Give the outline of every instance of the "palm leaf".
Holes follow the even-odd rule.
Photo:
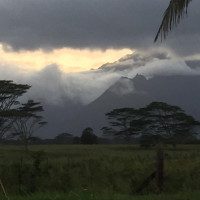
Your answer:
[[[154,40],[155,43],[160,35],[161,39],[161,42],[163,38],[165,39],[169,31],[171,31],[172,27],[177,25],[181,22],[179,21],[185,16],[183,15],[187,15],[187,10],[189,3],[193,0],[171,0],[168,7],[165,12],[163,16],[163,19],[158,31]]]

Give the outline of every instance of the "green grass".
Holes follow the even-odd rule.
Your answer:
[[[12,196],[8,198],[11,200],[196,200],[200,199],[200,191],[185,192],[185,191],[180,193],[170,194],[161,194],[155,195],[157,194],[141,195],[124,195],[115,193],[111,194],[98,194],[98,195],[90,193],[87,191],[83,191],[81,192],[70,192],[67,194],[56,193],[48,194],[37,193],[37,194],[22,196]],[[5,198],[1,197],[0,198],[2,200],[6,200]]]
[[[39,145],[37,146],[30,146],[30,151],[28,154],[24,152],[24,146],[0,146],[0,177],[8,194],[12,197],[11,199],[17,200],[21,198],[12,196],[18,194],[22,195],[26,194],[37,193],[36,197],[28,197],[24,199],[44,199],[48,200],[55,199],[75,199],[76,194],[73,198],[68,195],[73,195],[72,191],[90,191],[89,193],[85,192],[78,192],[79,199],[98,199],[105,200],[114,198],[119,200],[124,199],[134,199],[138,200],[149,199],[155,199],[160,198],[159,200],[165,199],[164,196],[151,196],[157,192],[156,184],[154,180],[142,193],[144,195],[152,194],[149,196],[132,196],[132,194],[136,195],[136,191],[146,177],[150,175],[155,169],[155,148],[148,149],[142,148],[136,145]],[[165,146],[165,178],[163,195],[174,194],[175,200],[192,199],[192,191],[196,191],[195,195],[199,197],[200,183],[200,145],[179,145],[175,148],[170,146]],[[51,195],[53,197],[48,197],[49,192],[56,194],[55,198]],[[183,197],[179,198],[181,191],[185,191]],[[187,192],[191,197],[187,198]],[[86,195],[94,194],[93,197]],[[44,194],[46,197],[39,197]],[[171,197],[166,197],[167,198],[171,200]]]

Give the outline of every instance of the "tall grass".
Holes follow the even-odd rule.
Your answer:
[[[116,193],[104,194],[98,194],[98,195],[90,193],[87,191],[82,191],[80,192],[69,192],[68,194],[60,193],[45,193],[47,194],[39,193],[30,195],[22,196],[12,196],[11,195],[10,200],[196,200],[200,199],[200,191],[192,191],[194,192],[189,191],[185,191],[180,193],[170,194],[163,194],[155,195],[157,194],[141,195],[125,195]],[[0,197],[1,200],[6,200],[6,199],[2,197],[4,196]]]
[[[97,195],[96,200],[100,194],[107,194],[136,195],[136,191],[146,177],[150,175],[155,169],[155,148],[145,149],[135,145],[73,145],[69,146],[65,145],[55,146],[37,146],[31,146],[29,154],[23,152],[23,147],[17,146],[0,146],[0,177],[8,194],[12,195],[16,194],[27,195],[34,193],[65,193],[70,194],[71,191],[89,191],[89,193]],[[176,147],[178,148],[165,147],[165,172],[164,189],[163,193],[174,193],[180,191],[191,191],[200,190],[200,146],[196,145],[186,145]],[[154,180],[150,185],[144,190],[142,194],[155,194],[158,192]],[[63,199],[62,194],[59,198]],[[52,197],[44,197],[47,199]],[[34,199],[36,197],[29,197]],[[91,199],[92,197],[86,197]],[[123,199],[125,197],[119,197]]]

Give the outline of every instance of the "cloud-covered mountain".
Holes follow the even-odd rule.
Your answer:
[[[132,78],[139,74],[141,74],[148,78],[150,78],[156,75],[195,75],[200,74],[200,69],[198,66],[199,62],[192,60],[185,62],[182,60],[172,56],[170,52],[152,50],[148,52],[136,52],[126,56],[113,63],[103,65],[99,69],[76,73],[65,73],[60,70],[59,66],[52,64],[39,71],[26,71],[19,68],[17,70],[15,66],[0,65],[0,79],[10,79],[16,82],[29,84],[33,86],[27,94],[27,98],[33,98],[37,100],[45,102],[47,104],[66,104],[66,102],[72,102],[76,104],[82,104],[86,105],[93,101],[97,98],[107,89],[123,76],[125,77]]]
[[[143,75],[136,75],[136,77],[132,79],[128,79],[123,77],[107,90],[97,99],[93,102],[88,105],[85,109],[84,115],[82,117],[87,125],[87,123],[91,122],[90,125],[95,129],[97,133],[100,133],[100,129],[108,123],[104,114],[116,108],[129,107],[140,108],[154,101],[160,101],[168,103],[172,105],[178,105],[183,109],[189,114],[200,120],[200,75],[192,76],[182,75],[160,76],[156,76],[150,79],[146,79]],[[121,93],[122,88],[128,93]],[[130,88],[135,88],[131,91]]]
[[[188,10],[188,18],[184,19],[178,27],[171,32],[164,42],[154,44],[153,39],[162,19],[162,15],[169,2],[157,0],[117,0],[113,1],[103,0],[50,0],[46,1],[42,0],[0,0],[0,45],[5,49],[7,58],[13,58],[12,63],[18,64],[9,52],[26,53],[38,50],[46,53],[64,48],[75,49],[102,50],[128,48],[136,52],[122,58],[115,62],[105,64],[98,69],[76,73],[64,73],[59,66],[53,63],[38,71],[26,71],[19,67],[6,64],[7,60],[1,59],[0,66],[0,79],[9,79],[19,83],[24,83],[33,85],[29,92],[23,96],[22,101],[29,99],[40,100],[46,109],[45,115],[50,124],[44,130],[45,136],[51,136],[64,129],[78,134],[84,126],[94,126],[97,130],[100,126],[100,121],[103,112],[115,106],[129,105],[130,98],[136,107],[155,97],[162,100],[162,93],[166,98],[179,93],[179,87],[188,88],[183,82],[195,85],[192,81],[197,82],[200,71],[199,53],[200,49],[200,27],[198,26],[200,1],[192,1]],[[197,98],[198,85],[194,93],[185,92],[186,98],[182,95],[182,99]],[[143,81],[136,81],[139,77],[133,78],[138,74],[144,75]],[[166,93],[172,86],[177,90],[173,93]],[[170,85],[170,76],[174,82],[174,86]],[[25,65],[30,65],[29,59]],[[185,77],[183,81],[178,77]],[[149,88],[144,85],[148,82]],[[173,100],[176,104],[181,102]]]
[[[88,126],[92,127],[98,132],[101,127],[106,121],[104,114],[114,108],[132,106],[137,107],[142,106],[153,101],[164,101],[181,106],[189,112],[197,116],[197,110],[194,106],[198,107],[199,93],[199,82],[200,70],[198,60],[183,61],[164,51],[157,51],[153,50],[148,52],[137,52],[126,56],[113,63],[103,65],[99,69],[76,73],[65,73],[60,70],[58,66],[54,64],[50,65],[39,71],[30,71],[16,70],[13,74],[13,66],[0,66],[0,79],[11,79],[18,83],[26,83],[32,85],[30,91],[23,97],[22,101],[29,99],[33,99],[41,102],[44,106],[45,111],[44,115],[49,124],[41,130],[44,137],[52,137],[61,132],[67,131],[79,135],[84,128]],[[137,74],[144,75],[139,77]]]
[[[106,71],[112,70],[115,71],[120,71],[133,70],[146,65],[146,64],[151,62],[155,60],[169,60],[170,58],[170,57],[166,51],[161,51],[161,52],[157,50],[151,50],[153,51],[145,52],[136,52],[132,54],[127,55],[121,58],[117,61],[112,63],[108,63],[101,66],[99,69]]]
[[[55,110],[48,110],[47,118],[50,118],[50,125],[42,130],[45,138],[54,136],[60,132],[64,132],[65,131],[76,135],[80,135],[82,130],[87,127],[92,127],[98,135],[101,135],[101,128],[107,125],[108,122],[105,116],[106,113],[116,108],[129,107],[140,108],[154,101],[160,101],[179,106],[189,114],[200,120],[200,75],[190,76],[192,75],[185,75],[155,76],[149,79],[142,75],[137,75],[132,79],[122,77],[114,84],[110,87],[97,99],[86,106],[75,106],[70,108],[66,106],[60,107],[55,106],[50,108]]]
[[[185,61],[181,59],[174,57],[170,51],[166,51],[152,49],[146,52],[136,52],[132,54],[126,56],[113,63],[109,63],[105,64],[99,68],[100,70],[110,72],[117,72],[121,74],[130,78],[134,77],[137,74],[142,74],[146,76],[147,77],[152,77],[156,75],[185,75],[183,74],[192,75],[199,74],[200,72],[198,68],[197,67],[199,63],[198,60],[189,60]],[[196,67],[193,66],[195,65]]]

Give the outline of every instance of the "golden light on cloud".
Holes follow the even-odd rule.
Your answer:
[[[90,70],[91,68],[95,69],[106,63],[110,62],[114,62],[125,55],[133,53],[133,50],[125,48],[123,49],[108,49],[104,51],[99,50],[79,49],[65,48],[59,49],[49,52],[45,52],[41,50],[33,51],[19,51],[21,52],[5,51],[2,45],[0,45],[0,62],[6,64],[14,65],[27,70],[39,70],[50,64],[56,64],[65,72],[74,72]]]

